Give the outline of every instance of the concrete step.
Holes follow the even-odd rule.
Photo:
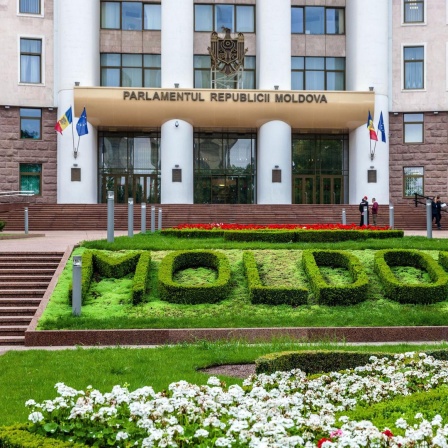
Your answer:
[[[24,333],[28,327],[28,325],[12,325],[8,326],[7,325],[3,326],[0,326],[0,337],[9,336],[24,336]]]
[[[0,299],[5,298],[10,298],[14,297],[19,298],[26,298],[35,297],[42,298],[46,291],[46,287],[45,289],[29,289],[25,290],[21,289],[13,289],[9,288],[11,289],[4,289],[0,290]]]
[[[34,316],[35,313],[38,308],[38,306],[1,306],[1,302],[0,305],[0,316],[19,316],[17,315],[24,316]]]
[[[0,346],[23,346],[25,342],[25,336],[23,335],[18,335],[16,336],[0,336]]]
[[[52,278],[52,275],[40,275],[37,273],[31,276],[26,274],[17,275],[13,274],[4,274],[0,271],[0,289],[2,286],[2,284],[7,283],[23,282],[28,283],[32,282],[35,283],[44,283],[48,285]]]
[[[0,263],[0,277],[11,275],[24,275],[32,277],[36,276],[48,276],[52,277],[55,271],[55,268],[46,268],[32,269],[12,268],[14,267],[8,268],[2,267]]]
[[[24,325],[28,326],[31,321],[33,317],[33,315],[23,316],[19,315],[9,316],[0,315],[0,329],[5,326],[7,327],[12,326],[19,326]]]
[[[9,289],[16,288],[23,290],[27,290],[42,289],[45,291],[48,286],[49,281],[10,281],[6,282],[0,282],[0,292],[4,291]]]
[[[0,307],[16,307],[20,306],[37,308],[41,301],[41,297],[22,297],[0,297]]]

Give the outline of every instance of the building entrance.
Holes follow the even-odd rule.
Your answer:
[[[343,176],[321,176],[293,175],[293,204],[343,204]]]
[[[293,135],[292,158],[293,162],[292,173],[292,201],[296,204],[342,204],[347,202],[348,194],[348,137],[344,135],[337,136],[319,135],[311,135]]]
[[[101,181],[102,188],[101,195],[101,202],[107,202],[107,191],[113,191],[116,204],[117,203],[127,203],[131,197],[136,204],[145,203],[160,203],[159,198],[158,177],[155,175],[140,175],[136,174],[132,175],[112,174],[103,174]]]

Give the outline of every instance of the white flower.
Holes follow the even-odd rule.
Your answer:
[[[129,435],[125,432],[121,431],[117,433],[116,438],[117,441],[124,440],[128,439]]]
[[[209,433],[208,431],[202,428],[201,428],[197,430],[196,431],[193,437],[196,438],[204,438],[208,437]]]
[[[29,415],[28,420],[29,420],[33,423],[38,423],[44,420],[44,417],[42,413],[40,412],[33,412]]]

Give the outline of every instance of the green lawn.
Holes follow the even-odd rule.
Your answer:
[[[121,385],[128,384],[131,391],[143,386],[152,386],[155,391],[162,391],[172,382],[183,380],[197,384],[205,384],[209,376],[197,370],[209,366],[236,363],[252,363],[260,356],[268,353],[287,350],[334,349],[398,353],[412,351],[421,351],[426,349],[447,348],[447,345],[410,345],[358,346],[338,345],[329,343],[316,345],[280,341],[258,345],[235,341],[212,343],[204,341],[192,345],[186,344],[153,348],[109,348],[62,350],[44,350],[10,351],[0,357],[0,425],[4,425],[27,421],[28,411],[23,404],[31,398],[39,402],[56,397],[54,387],[56,383],[61,382],[78,389],[85,389],[89,384],[103,392],[110,391],[115,384]],[[226,377],[221,377],[228,384],[242,384],[242,380]]]
[[[381,284],[373,269],[373,257],[376,249],[400,248],[425,250],[437,260],[439,250],[448,250],[448,240],[419,237],[407,237],[396,239],[357,241],[334,243],[279,244],[227,242],[220,238],[208,239],[193,239],[169,237],[156,233],[116,238],[113,244],[104,240],[84,243],[75,253],[80,253],[88,247],[113,250],[140,249],[151,250],[152,261],[150,270],[149,291],[143,303],[136,306],[131,305],[132,275],[122,279],[104,279],[93,282],[89,295],[84,302],[81,317],[73,317],[71,308],[68,303],[68,289],[71,278],[71,262],[66,267],[39,324],[39,329],[175,328],[299,327],[304,326],[435,326],[446,325],[448,321],[448,300],[430,305],[403,305],[385,298]],[[308,248],[348,250],[358,257],[365,268],[370,280],[369,291],[366,300],[356,305],[331,307],[316,304],[310,293],[308,304],[295,307],[287,306],[251,305],[242,260],[242,249],[251,249],[254,253],[263,283],[267,285],[302,285],[308,288],[308,281],[300,262],[302,251]],[[232,270],[232,288],[227,300],[214,304],[186,305],[169,303],[160,300],[157,288],[157,272],[162,259],[170,250],[216,248],[225,253],[230,261]],[[178,275],[178,280],[190,285],[196,280],[211,281],[213,274],[204,269],[184,271]],[[428,282],[424,272],[403,268],[395,273],[403,280]],[[343,271],[328,271],[324,273],[329,281],[345,283],[350,281]]]

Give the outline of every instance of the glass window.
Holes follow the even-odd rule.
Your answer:
[[[41,83],[42,78],[41,71],[42,45],[42,41],[39,39],[30,39],[20,38],[20,82],[25,83]]]
[[[121,12],[120,10],[121,2],[101,2],[101,28],[106,29],[120,29],[120,16]]]
[[[325,33],[325,7],[305,7],[305,33],[310,34],[317,35]]]
[[[213,31],[213,5],[195,5],[195,31]]]
[[[236,6],[236,30],[243,33],[246,32],[254,32],[255,17],[254,16],[255,12],[253,6]]]
[[[234,32],[234,5],[215,5],[215,27],[214,29],[218,32],[223,32],[225,27],[226,28],[230,29],[230,32]]]
[[[212,87],[211,59],[209,55],[194,55],[194,88],[210,88]],[[243,86],[244,89],[255,89],[255,74],[256,58],[253,56],[246,56],[244,59]],[[227,78],[225,75],[218,72],[217,74],[218,80],[221,79],[223,83]],[[233,84],[234,84],[232,88],[238,89],[237,79],[232,79]]]
[[[142,30],[142,3],[138,2],[122,2],[122,30]]]
[[[291,74],[291,88],[294,90],[324,90],[341,91],[345,90],[345,58],[302,57],[292,57],[291,62],[292,71]]]
[[[403,167],[403,197],[413,197],[415,193],[420,195],[424,195],[424,167]]]
[[[161,87],[161,55],[119,54],[105,53],[101,55],[101,86],[118,87]]]
[[[161,87],[161,55],[143,55],[144,65],[144,87],[149,87],[156,88]]]
[[[194,55],[194,88],[211,88],[211,60],[210,56]]]
[[[161,30],[161,4],[144,4],[144,30]]]
[[[237,32],[255,32],[255,8],[251,5],[232,5],[226,4],[204,5],[195,4],[195,31],[209,32],[214,31],[220,33],[224,32],[223,28],[228,28],[232,33]]]
[[[20,0],[19,3],[19,12],[25,14],[41,14],[41,0]]]
[[[404,23],[420,23],[424,22],[424,0],[404,0]]]
[[[33,164],[27,163],[25,164],[20,164],[20,191],[32,191],[36,195],[42,195],[42,164]]]
[[[340,8],[326,8],[326,34],[345,34],[345,21],[344,10]]]
[[[292,33],[296,33],[303,34],[304,32],[304,8],[302,7],[292,7],[291,12],[291,31]]]
[[[404,89],[424,89],[424,46],[418,46],[416,47],[404,47]]]
[[[403,114],[404,121],[404,130],[403,134],[404,138],[404,143],[423,143],[424,139],[424,118],[423,114]]]
[[[42,113],[41,109],[30,109],[20,108],[20,139],[41,139],[42,117]]]

